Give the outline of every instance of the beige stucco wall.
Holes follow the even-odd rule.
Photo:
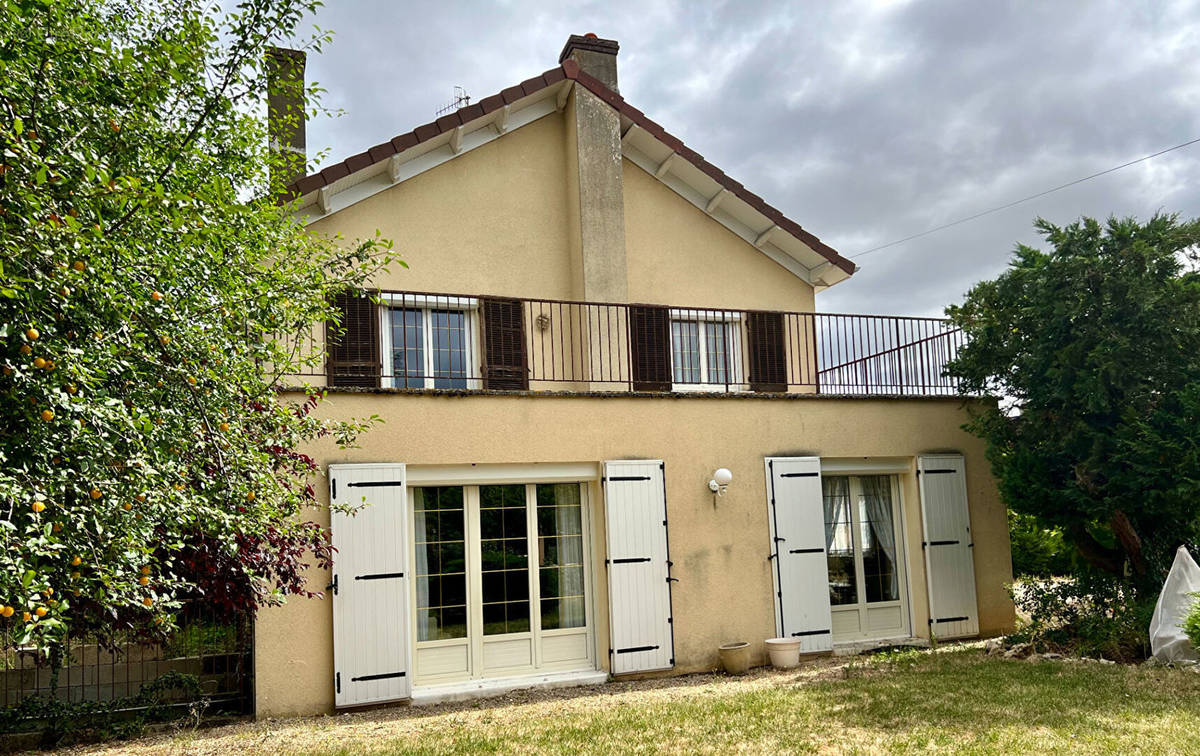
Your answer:
[[[374,237],[376,230],[392,241],[409,267],[394,266],[374,282],[383,289],[558,299],[583,299],[577,155],[572,143],[578,134],[570,109],[543,118],[309,225],[310,230],[328,236],[340,234],[346,241]],[[686,306],[813,311],[813,289],[626,158],[622,173],[628,301]]]
[[[623,180],[630,301],[671,305],[812,312],[814,308],[814,289],[632,162],[625,159]]]
[[[762,640],[773,636],[775,620],[769,554],[764,456],[809,455],[828,457],[911,457],[924,452],[955,451],[965,453],[981,630],[986,636],[1010,629],[1015,615],[1003,585],[1012,579],[1006,513],[984,459],[982,443],[960,429],[965,413],[957,400],[718,397],[454,396],[335,393],[322,406],[322,412],[342,417],[380,414],[387,422],[362,438],[360,449],[341,451],[325,447],[314,450],[322,468],[337,462],[402,462],[412,464],[568,462],[599,462],[610,459],[653,458],[665,460],[670,546],[673,561],[676,673],[710,669],[717,665],[717,644],[738,638],[752,642],[757,662],[763,658]],[[330,601],[294,599],[284,607],[263,612],[256,626],[256,690],[260,717],[332,711],[332,629]],[[920,509],[914,474],[901,475],[914,631],[926,635],[928,614],[920,538]],[[606,664],[607,630],[601,496],[592,496],[597,658]],[[715,501],[705,485],[715,467],[731,469],[735,478],[726,496]],[[315,572],[312,584],[323,587],[329,575]],[[326,512],[315,517],[327,525]]]
[[[340,233],[347,241],[374,237],[376,230],[391,241],[409,267],[394,266],[374,282],[381,288],[444,293],[484,294],[565,299],[573,296],[573,276],[568,255],[567,160],[562,113],[553,113],[309,225],[312,231],[329,236]]]

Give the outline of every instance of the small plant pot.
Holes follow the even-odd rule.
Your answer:
[[[748,671],[750,664],[750,650],[748,642],[730,642],[718,647],[721,664],[726,673],[733,675],[742,675]]]
[[[800,654],[801,638],[773,638],[765,641],[771,665],[778,669],[789,669],[798,666]]]

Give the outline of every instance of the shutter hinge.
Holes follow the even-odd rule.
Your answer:
[[[326,586],[326,591],[332,591],[333,595],[338,595],[338,576],[335,574],[333,577],[333,581]]]
[[[660,461],[660,466],[659,464],[660,470],[665,470],[665,463],[661,462]]]
[[[673,624],[673,617],[668,617],[667,621],[668,621],[669,624]]]
[[[336,479],[332,479],[332,495],[335,502],[337,498],[337,483]]]
[[[669,575],[666,579],[667,584],[668,583],[675,582],[679,582],[678,578],[669,577]]]
[[[672,666],[675,664],[675,660],[674,657],[671,657],[669,661],[669,662]]]
[[[772,553],[771,555],[770,553],[766,559],[766,561],[770,562],[771,560],[775,559],[777,555],[776,553]]]
[[[341,694],[341,679],[340,672],[335,673],[335,683],[336,693]]]
[[[662,522],[663,526],[666,527],[667,525],[667,521],[665,518]]]

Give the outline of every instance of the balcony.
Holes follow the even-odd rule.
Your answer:
[[[955,396],[958,384],[943,371],[965,341],[964,333],[945,320],[933,318],[719,309],[390,291],[374,291],[370,297],[339,297],[343,327],[314,334],[297,347],[310,357],[311,372],[294,376],[294,381],[313,385],[427,391],[503,391],[613,393],[779,393],[851,396]]]

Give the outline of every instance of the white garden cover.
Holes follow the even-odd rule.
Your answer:
[[[1200,568],[1184,546],[1177,550],[1174,561],[1156,605],[1149,631],[1153,656],[1161,662],[1196,661],[1200,656],[1184,633],[1180,625],[1200,592]]]

